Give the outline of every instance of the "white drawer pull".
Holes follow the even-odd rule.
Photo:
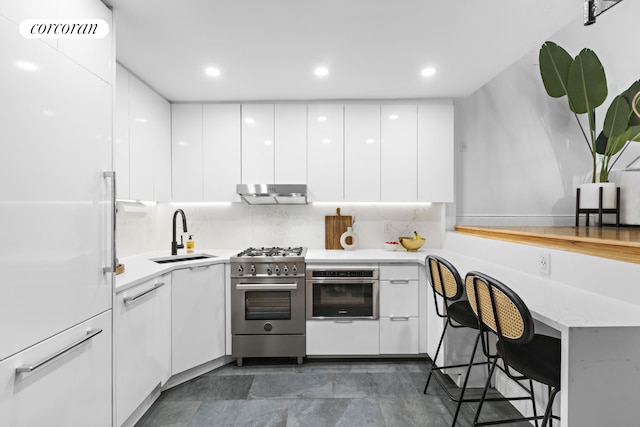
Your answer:
[[[407,321],[409,320],[409,316],[392,316],[394,315],[390,316],[390,320],[393,321]]]
[[[165,285],[165,284],[166,283],[162,282],[156,284],[151,288],[137,295],[123,298],[124,304],[127,305],[132,303],[138,299],[152,292]]]

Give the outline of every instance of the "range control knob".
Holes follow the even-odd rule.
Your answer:
[[[270,275],[272,274],[272,269],[270,265],[267,265],[266,270],[267,274]]]
[[[292,273],[295,274],[297,273],[297,266],[295,263],[292,267]]]
[[[244,270],[242,265],[239,265],[237,269],[237,272],[241,275],[243,274],[243,270]]]
[[[283,268],[283,272],[286,276],[288,274],[289,270],[288,271],[288,266],[285,264]]]
[[[280,274],[280,268],[277,264],[274,268],[274,272],[277,274]]]
[[[255,275],[256,271],[255,265],[253,263],[250,268],[250,272]]]
[[[268,322],[264,324],[263,329],[268,332],[269,332],[273,329],[273,325],[270,323]]]

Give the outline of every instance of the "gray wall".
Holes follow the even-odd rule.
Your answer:
[[[575,187],[580,183],[590,181],[591,159],[585,142],[573,115],[569,111],[566,98],[551,99],[544,90],[538,70],[538,48],[546,40],[540,40],[540,44],[470,97],[456,100],[456,197],[455,212],[457,224],[480,225],[572,225],[575,209]],[[604,66],[608,78],[609,98],[597,112],[597,120],[601,122],[612,99],[634,81],[640,78],[640,43],[637,37],[637,18],[640,14],[640,2],[629,0],[619,4],[599,17],[595,25],[583,27],[581,10],[573,22],[559,32],[546,38],[565,48],[573,57],[585,46],[596,52]],[[615,168],[622,168],[640,154],[640,143],[635,143],[617,164]]]

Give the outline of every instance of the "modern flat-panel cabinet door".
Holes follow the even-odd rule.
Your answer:
[[[117,63],[116,70],[115,101],[114,126],[114,143],[113,148],[114,170],[116,171],[117,195],[118,199],[130,199],[130,123],[129,91],[130,73],[123,67]]]
[[[172,134],[171,138],[172,148],[172,200],[179,202],[201,202],[203,198],[203,166],[202,162],[203,126],[203,106],[199,104],[172,104],[171,108],[172,120]]]
[[[346,104],[344,108],[344,157],[344,200],[351,202],[375,202],[380,200],[380,153],[380,105],[374,104]]]
[[[172,272],[172,374],[176,374],[187,370],[225,355],[225,319],[224,264],[208,265],[176,270]]]
[[[61,426],[70,427],[84,427],[89,426],[112,427],[112,378],[111,309],[99,315],[81,323],[0,362],[0,425],[16,427]],[[39,362],[51,360],[40,365]],[[17,372],[18,368],[25,372]],[[57,357],[51,357],[59,353]]]
[[[275,178],[274,171],[274,108],[273,104],[242,104],[242,183],[247,184],[269,184],[273,183]]]
[[[207,202],[219,202],[240,201],[239,197],[236,192],[236,184],[241,183],[241,113],[239,104],[204,104],[203,111],[203,200]]]
[[[420,166],[418,172],[418,202],[453,202],[454,184],[454,106],[446,104],[435,104],[431,105],[418,105],[418,160]]]
[[[158,142],[153,127],[159,125],[154,118],[154,103],[156,94],[136,77],[130,75],[129,84],[129,102],[130,168],[129,172],[130,178],[130,198],[140,200],[155,200],[154,187],[154,145]]]
[[[344,146],[343,131],[343,104],[309,104],[307,121],[308,125],[308,195],[309,201],[342,201],[344,197],[344,159],[343,150]]]
[[[114,313],[116,357],[115,364],[116,425],[121,426],[135,410],[155,389],[166,381],[170,372],[170,350],[168,339],[170,331],[171,297],[171,274],[159,277],[118,293],[115,300]]]
[[[275,104],[275,183],[280,184],[305,184],[307,181],[307,108],[306,104]]]
[[[381,165],[381,201],[386,202],[417,202],[418,168],[425,167],[418,162],[417,119],[417,105],[383,105],[381,117],[382,148]]]

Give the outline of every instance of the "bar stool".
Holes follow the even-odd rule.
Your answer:
[[[533,319],[526,305],[514,291],[494,278],[479,272],[469,272],[465,279],[465,285],[470,304],[479,321],[480,332],[482,336],[483,349],[488,358],[493,360],[485,387],[473,421],[473,426],[491,425],[523,420],[535,420],[536,427],[542,418],[542,427],[546,426],[550,419],[561,419],[552,414],[553,401],[560,388],[561,340],[552,337],[536,334]],[[483,404],[499,359],[503,361],[502,370],[525,390],[529,392],[533,408],[533,416],[507,420],[500,420],[478,423]],[[537,416],[532,380],[549,386],[548,400],[544,415]],[[496,350],[492,354],[489,350],[486,334],[493,333],[497,337]],[[520,383],[526,379],[529,384],[529,389]]]
[[[443,258],[435,255],[427,255],[425,263],[430,273],[430,280],[433,292],[437,315],[446,320],[435,354],[432,359],[432,363],[424,390],[425,395],[434,371],[440,371],[446,369],[467,367],[459,396],[454,396],[437,374],[435,378],[450,399],[457,403],[451,426],[455,426],[462,402],[479,402],[480,398],[464,398],[470,373],[473,366],[478,365],[489,365],[489,361],[473,362],[480,339],[478,320],[468,301],[462,298],[464,294],[464,288],[462,280],[457,270],[450,262]],[[436,362],[442,346],[448,327],[457,328],[470,328],[478,331],[469,363],[453,365],[437,366]],[[487,400],[497,400],[492,398]]]

